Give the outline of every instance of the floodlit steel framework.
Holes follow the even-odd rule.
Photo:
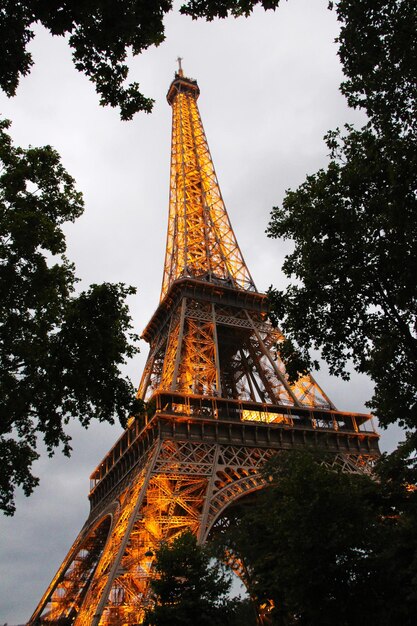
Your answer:
[[[188,528],[204,543],[214,527],[224,525],[229,505],[263,487],[261,467],[273,453],[308,447],[329,451],[332,463],[349,472],[369,472],[378,452],[378,438],[369,415],[339,412],[310,374],[291,385],[278,352],[283,335],[268,322],[266,296],[257,292],[236,240],[221,195],[197,105],[199,90],[196,81],[184,77],[181,66],[166,95],[173,112],[169,213],[167,243],[160,303],[142,336],[151,344],[138,395],[147,401],[147,415],[134,419],[91,476],[90,515],[28,624],[73,624],[77,626],[128,626],[140,624],[150,600],[149,585],[152,575],[155,549],[162,540],[170,540]],[[245,579],[243,565],[230,559],[236,572]]]

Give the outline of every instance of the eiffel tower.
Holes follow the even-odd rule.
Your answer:
[[[227,519],[229,505],[264,487],[260,469],[273,453],[308,448],[328,451],[332,463],[349,472],[368,472],[379,454],[378,439],[369,415],[338,411],[310,374],[290,385],[278,350],[284,336],[267,320],[267,296],[258,292],[238,246],[221,194],[197,104],[200,91],[196,81],[184,76],[181,63],[166,97],[172,108],[172,137],[169,212],[167,242],[160,303],[142,335],[151,347],[137,395],[147,403],[146,416],[131,417],[126,430],[91,475],[90,515],[31,618],[29,624],[73,624],[77,626],[124,626],[141,624],[148,599],[156,547],[163,540],[169,541],[189,528],[201,542],[207,541],[213,529]]]

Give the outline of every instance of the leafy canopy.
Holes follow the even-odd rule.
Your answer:
[[[213,561],[207,548],[199,546],[194,535],[190,532],[186,532],[175,538],[172,544],[162,543],[156,553],[155,577],[151,583],[153,593],[154,607],[147,612],[144,624],[148,626],[198,626],[225,626],[233,624],[236,602],[227,597],[231,584],[230,578],[218,562]]]
[[[350,359],[358,371],[368,374],[375,384],[375,393],[369,404],[384,426],[397,421],[415,434],[417,423],[417,195],[417,7],[413,0],[374,0],[367,2],[341,0],[335,5],[341,26],[339,53],[346,78],[341,87],[350,106],[362,108],[370,120],[360,131],[346,125],[344,133],[339,130],[329,132],[325,138],[330,157],[329,166],[310,176],[296,191],[288,191],[281,206],[273,209],[268,230],[268,236],[293,239],[295,251],[286,257],[282,270],[293,282],[286,291],[270,291],[273,321],[280,324],[286,336],[291,378],[313,364],[308,355],[310,348],[320,349],[332,372],[347,377],[346,366]]]
[[[271,291],[270,296],[274,321],[279,321],[286,336],[299,346],[307,362],[309,348],[320,349],[333,374],[347,377],[346,364],[351,360],[358,371],[368,374],[375,383],[375,394],[370,404],[384,425],[400,420],[401,425],[414,429],[416,424],[417,344],[415,333],[417,318],[417,249],[417,199],[413,191],[417,182],[417,157],[412,140],[400,137],[387,148],[386,141],[368,127],[358,131],[348,128],[348,134],[343,137],[339,131],[329,133],[326,138],[331,160],[327,168],[309,177],[296,191],[287,193],[282,206],[273,210],[268,231],[269,236],[291,238],[295,243],[294,251],[287,256],[282,269],[288,277],[297,279],[285,292]]]
[[[247,17],[252,13],[255,6],[259,4],[266,10],[270,9],[274,10],[278,7],[280,0],[189,0],[180,9],[181,13],[191,16],[193,19],[204,18],[209,22],[216,18],[226,18],[230,16],[237,18],[243,16]]]
[[[153,45],[158,46],[164,39],[163,17],[172,7],[172,0],[155,0],[149,3],[136,0],[90,0],[84,3],[77,0],[64,0],[58,4],[40,0],[4,0],[0,14],[0,86],[9,97],[15,95],[20,78],[30,72],[33,60],[27,46],[34,36],[33,25],[37,23],[42,24],[52,35],[68,37],[68,43],[72,50],[75,67],[82,72],[93,82],[100,97],[100,104],[120,107],[121,119],[126,120],[131,119],[134,113],[141,110],[148,112],[152,110],[153,100],[143,95],[139,90],[139,84],[135,82],[125,85],[128,74],[126,60],[128,53],[137,55]]]
[[[340,0],[329,3],[330,7],[336,6],[337,16],[341,26],[341,33],[337,40],[340,45],[338,52],[346,79],[341,83],[341,91],[346,97],[350,107],[364,109],[375,128],[380,132],[392,132],[397,135],[415,135],[417,128],[417,102],[416,98],[417,66],[416,62],[417,50],[417,9],[414,0],[373,0],[357,2],[353,0]]]
[[[84,3],[77,0],[64,0],[58,3],[53,3],[43,0],[4,0],[0,14],[0,86],[8,96],[14,96],[21,77],[29,74],[34,61],[27,47],[34,36],[33,25],[38,22],[53,35],[67,37],[75,66],[93,82],[100,97],[100,104],[119,108],[122,120],[130,120],[137,111],[151,112],[154,100],[141,94],[137,81],[126,85],[129,69],[126,62],[128,55],[137,56],[152,46],[159,46],[165,39],[163,19],[166,14],[172,10],[173,0],[90,0]],[[181,7],[180,11],[195,18],[203,16],[209,20],[218,17],[249,15],[258,2],[266,9],[278,6],[280,0],[234,0],[230,2],[190,0]]]
[[[344,626],[374,624],[386,626],[414,624],[417,599],[415,593],[416,568],[417,492],[408,490],[404,483],[404,476],[415,475],[400,458],[383,462],[380,472],[381,482],[365,475],[344,473],[332,464],[333,459],[306,452],[279,453],[265,468],[267,487],[260,492],[255,500],[241,501],[230,524],[230,530],[217,540],[227,554],[233,553],[244,562],[250,594],[261,605],[268,603],[274,607],[269,615],[272,624],[323,626],[337,624]]]
[[[14,147],[7,133],[8,122],[0,122],[0,289],[2,296],[0,304],[0,464],[2,469],[0,479],[0,508],[9,514],[14,512],[14,490],[19,484],[28,496],[39,480],[31,474],[31,466],[38,457],[37,444],[41,435],[49,453],[61,443],[66,454],[71,450],[64,426],[70,418],[78,418],[85,427],[94,418],[112,423],[116,415],[123,425],[132,404],[133,390],[131,382],[120,375],[119,366],[137,351],[132,342],[137,338],[131,331],[131,320],[124,300],[136,290],[121,284],[94,285],[78,296],[74,295],[75,276],[73,266],[65,257],[65,238],[61,225],[80,216],[83,210],[82,195],[74,189],[74,181],[62,166],[59,155],[50,147],[22,149]]]

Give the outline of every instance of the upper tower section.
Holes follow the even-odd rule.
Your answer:
[[[230,223],[222,197],[197,104],[200,91],[196,80],[184,77],[181,66],[169,88],[167,95],[167,99],[172,108],[172,134],[169,213],[166,253],[161,296],[162,301],[174,280],[187,277],[215,283],[219,283],[242,290],[256,291],[255,285],[245,263]]]

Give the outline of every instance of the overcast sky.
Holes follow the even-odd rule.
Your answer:
[[[335,41],[338,29],[334,13],[327,10],[328,0],[291,0],[274,13],[259,10],[249,19],[207,22],[194,22],[173,12],[166,20],[166,42],[130,62],[132,80],[140,82],[143,93],[157,100],[152,115],[138,114],[132,122],[121,122],[116,111],[101,108],[92,84],[72,67],[70,51],[63,39],[53,38],[40,28],[30,47],[36,63],[30,76],[23,79],[14,100],[0,96],[0,111],[13,122],[11,134],[17,146],[52,144],[62,156],[63,163],[85,196],[85,215],[66,228],[69,258],[75,262],[82,287],[105,281],[122,282],[137,286],[138,294],[129,301],[136,329],[140,334],[157,305],[161,287],[168,205],[171,111],[165,97],[176,68],[176,56],[182,56],[185,75],[197,79],[201,90],[199,106],[226,206],[244,256],[259,291],[286,283],[279,269],[290,244],[266,239],[265,232],[271,207],[280,203],[286,190],[302,183],[307,173],[313,173],[328,162],[322,138],[326,131],[350,121],[360,125],[364,118],[348,108],[338,90],[342,77]],[[35,466],[42,483],[31,498],[18,497],[18,510],[14,518],[0,518],[0,623],[19,624],[28,619],[87,517],[89,475],[122,431],[117,426],[96,425],[86,431],[71,424],[74,452],[70,461],[59,453],[51,460],[44,456]],[[364,403],[370,396],[372,387],[366,379],[355,375],[349,384],[328,376],[324,368],[315,376],[337,407],[344,410],[365,411]],[[125,368],[134,383],[138,384],[147,354],[147,345],[143,343],[141,354]],[[397,439],[398,429],[382,434],[381,448],[391,449]]]

